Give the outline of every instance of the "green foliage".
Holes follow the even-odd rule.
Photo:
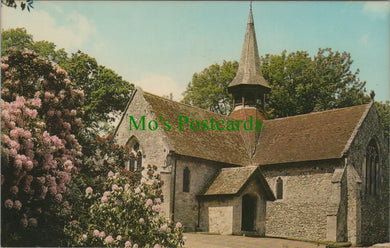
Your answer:
[[[375,105],[378,112],[379,118],[380,116],[380,121],[384,129],[385,137],[389,142],[389,140],[390,134],[389,136],[390,126],[390,101],[388,100],[384,103],[375,101]]]
[[[352,72],[350,67],[353,62],[349,53],[334,52],[330,49],[319,49],[317,54],[313,58],[305,51],[299,51],[288,54],[284,51],[279,55],[267,55],[261,59],[263,76],[268,80],[272,87],[266,107],[269,117],[276,118],[308,113],[315,111],[351,106],[365,103],[369,101],[369,97],[365,95],[365,82],[361,82],[358,77],[359,71]],[[227,91],[227,86],[233,79],[238,67],[238,63],[224,61],[222,65],[214,64],[199,73],[195,73],[184,94],[183,102],[223,114],[231,112],[232,97]]]
[[[271,55],[267,54],[262,60],[262,69],[264,76],[272,86],[269,100],[266,108],[271,118],[275,118],[308,113],[315,111],[321,111],[329,109],[351,106],[367,103],[370,98],[364,94],[365,90],[365,82],[361,82],[358,77],[359,70],[352,72],[350,67],[353,62],[349,53],[334,52],[328,48],[326,49],[319,49],[317,55],[311,58],[306,51],[299,51],[288,54],[284,51],[279,55]]]
[[[82,113],[82,92],[74,89],[75,85],[70,81],[64,70],[29,50],[20,51],[15,49],[10,49],[8,55],[1,58],[2,97],[1,104],[1,131],[2,135],[1,152],[1,165],[2,183],[1,187],[2,241],[2,246],[57,246],[63,235],[63,227],[70,212],[70,205],[68,201],[69,191],[68,187],[73,173],[77,171],[77,167],[81,161],[81,148],[75,136],[82,125],[81,121]]]
[[[86,100],[85,100],[86,120],[87,126],[93,128],[97,131],[98,127],[97,122],[111,121],[115,115],[117,115],[125,108],[130,92],[133,88],[133,86],[123,79],[112,70],[98,64],[95,59],[80,51],[76,52],[63,64],[64,69],[68,72],[69,76],[80,88],[84,90]]]
[[[205,69],[200,73],[194,73],[192,80],[188,85],[186,90],[183,95],[184,95],[182,102],[193,105],[219,113],[226,114],[230,112],[232,103],[232,99],[227,90],[228,84],[233,80],[238,68],[238,63],[236,62],[224,61],[222,65],[214,64]]]
[[[27,6],[27,9],[30,13],[30,8],[33,8],[32,3],[33,5],[33,0],[29,0],[25,1],[20,1],[20,6],[23,11]],[[18,6],[15,0],[1,0],[2,5],[9,7],[12,7],[16,9]]]
[[[33,42],[32,35],[28,34],[27,33],[25,28],[18,28],[14,29],[2,30],[1,37],[2,38],[1,45],[1,55],[4,56],[7,54],[7,49],[13,47],[17,49],[17,50],[30,49],[32,48]]]
[[[96,59],[80,51],[76,52],[69,56],[64,49],[56,50],[56,44],[46,41],[40,41],[34,42],[32,36],[23,28],[4,30],[2,33],[2,55],[7,55],[10,47],[19,50],[29,49],[35,51],[38,55],[56,63],[66,70],[71,81],[75,83],[77,89],[84,91],[84,105],[85,113],[83,121],[86,127],[79,133],[78,138],[83,148],[83,152],[88,155],[92,153],[95,148],[89,144],[91,144],[90,140],[94,140],[98,133],[107,133],[107,130],[112,130],[112,126],[111,122],[114,118],[119,116],[120,111],[124,110],[129,96],[134,88],[134,85],[126,81],[112,70],[97,63]]]
[[[156,171],[157,167],[148,165],[144,170],[144,175],[139,171],[132,173],[119,166],[132,159],[137,159],[135,154],[131,153],[129,147],[116,145],[112,135],[105,138],[97,138],[97,149],[92,157],[84,161],[84,166],[77,179],[73,181],[73,200],[74,204],[73,219],[65,229],[68,236],[67,246],[78,246],[138,247],[158,247],[158,245],[166,247],[181,247],[183,243],[183,238],[181,224],[175,224],[167,220],[159,214],[163,200],[161,188],[163,182]]]
[[[174,224],[158,215],[163,199],[161,188],[163,182],[155,171],[156,167],[149,166],[142,177],[140,172],[135,173],[124,170],[120,166],[130,159],[137,159],[135,154],[131,154],[129,147],[122,147],[114,144],[113,136],[103,139],[96,135],[103,130],[111,130],[107,123],[124,108],[133,85],[124,80],[113,71],[98,64],[95,59],[80,51],[70,56],[62,49],[56,50],[54,43],[43,41],[35,42],[25,29],[11,29],[3,32],[2,83],[2,104],[10,110],[2,112],[2,139],[7,140],[2,148],[2,194],[8,198],[4,203],[2,223],[4,244],[11,245],[56,245],[85,246],[129,246],[130,242],[143,247],[150,246],[181,247],[183,243],[181,224]],[[39,115],[38,122],[31,124],[23,119],[13,120],[22,113],[28,117]],[[28,141],[16,136],[15,128],[27,137],[33,133],[39,135]],[[33,151],[16,150],[24,146],[36,145],[35,159]],[[27,193],[26,199],[14,198],[17,193]],[[28,200],[29,194],[47,198]],[[93,188],[94,194],[84,194],[87,187]],[[36,110],[29,109],[33,103],[40,106]],[[64,224],[69,217],[73,220],[63,229]],[[26,174],[19,168],[27,164]],[[16,172],[3,169],[16,167]],[[93,234],[98,228],[100,237]],[[23,125],[34,131],[23,130]],[[71,181],[67,173],[73,172]],[[40,143],[54,144],[46,147]],[[69,239],[63,238],[64,230]],[[58,66],[58,64],[66,68],[67,72]],[[78,141],[83,145],[83,154]],[[43,223],[43,228],[35,228]],[[15,181],[20,189],[14,187]],[[80,117],[85,113],[83,122]],[[47,59],[57,63],[50,63]],[[83,155],[83,162],[79,159]]]
[[[78,174],[72,181],[71,188],[72,186],[72,201],[74,204],[74,216],[79,216],[87,213],[86,212],[82,213],[83,209],[84,209],[91,204],[82,200],[82,195],[84,194],[85,188],[89,186],[94,188],[96,193],[102,191],[102,186],[106,180],[106,176],[109,171],[121,171],[124,164],[131,159],[135,159],[135,154],[132,154],[129,147],[125,146],[120,146],[114,142],[114,135],[109,135],[105,139],[97,135],[95,140],[90,140],[95,150],[90,156],[84,156],[84,158]],[[130,179],[131,178],[135,181],[139,180],[141,176],[139,172],[135,173],[126,171]]]
[[[267,55],[261,59],[263,75],[273,87],[268,97],[266,108],[269,118],[277,118],[302,114],[336,108],[345,107],[368,103],[370,98],[365,92],[365,82],[359,81],[359,70],[351,71],[352,59],[350,54],[345,52],[342,53],[328,49],[319,49],[316,55],[312,57],[305,51],[299,51],[288,54],[284,50],[281,55]],[[237,62],[224,61],[222,65],[214,64],[205,69],[200,73],[195,73],[184,94],[182,102],[223,114],[227,114],[231,111],[232,97],[227,91],[227,86],[234,79],[238,66]],[[389,100],[384,103],[376,102],[378,113],[387,139],[389,135]]]
[[[48,60],[60,64],[60,65],[66,61],[68,55],[64,49],[56,50],[56,46],[54,43],[46,41],[40,41],[34,42],[32,35],[28,34],[25,28],[17,28],[13,29],[2,30],[2,35],[1,33],[2,39],[1,47],[2,57],[9,53],[8,49],[13,48],[22,51],[26,48],[35,52],[41,57],[43,57]]]
[[[65,50],[63,49],[56,50],[56,46],[54,43],[46,41],[38,41],[33,43],[30,49],[34,51],[41,56],[46,58],[50,61],[57,63],[62,66],[67,59],[67,54]]]

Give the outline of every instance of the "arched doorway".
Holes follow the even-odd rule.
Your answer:
[[[257,203],[257,196],[253,194],[247,194],[242,197],[242,223],[241,230],[244,231],[255,231],[255,226]]]

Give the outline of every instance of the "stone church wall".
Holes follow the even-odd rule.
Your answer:
[[[261,236],[264,236],[266,233],[266,207],[267,201],[265,200],[264,189],[260,187],[258,183],[256,183],[256,179],[254,177],[248,184],[240,193],[239,196],[235,197],[235,201],[236,201],[238,206],[239,206],[237,218],[240,224],[235,227],[238,229],[236,233],[240,234],[241,232],[240,227],[241,229],[242,202],[242,198],[245,194],[250,193],[254,193],[257,195],[257,199],[256,224],[256,229],[257,233]]]
[[[175,221],[179,221],[183,224],[184,230],[189,231],[195,231],[198,225],[198,203],[196,196],[203,188],[206,184],[217,172],[220,167],[221,166],[216,163],[188,158],[182,157],[177,159],[176,166],[176,190],[174,205],[175,210],[174,219]],[[190,183],[189,192],[183,192],[183,173],[186,166],[190,171]]]
[[[223,234],[231,234],[240,235],[244,232],[241,231],[242,215],[242,198],[246,193],[256,194],[257,198],[257,202],[256,219],[255,224],[257,233],[261,236],[265,236],[266,204],[265,197],[262,193],[263,191],[253,178],[240,193],[238,196],[208,196],[210,197],[200,199],[200,230],[207,232],[215,232]],[[230,226],[230,232],[223,233]],[[220,212],[212,211],[215,209],[220,209]],[[232,211],[233,215],[230,215],[230,211]]]
[[[141,90],[138,89],[126,112],[121,124],[117,131],[116,138],[118,144],[122,145],[126,145],[130,138],[134,136],[139,140],[140,146],[144,156],[143,163],[155,165],[161,167],[165,164],[166,160],[169,150],[167,139],[165,135],[162,130],[158,129],[155,131],[150,131],[149,129],[143,130],[140,129],[136,130],[132,124],[132,130],[130,130],[130,120],[129,115],[133,116],[136,122],[138,123],[142,116],[145,116],[145,120],[146,126],[149,121],[158,119],[154,115],[151,111],[151,107],[144,98]]]
[[[276,180],[280,177],[283,181],[283,198],[272,202],[267,202],[266,235],[284,237],[288,237],[301,238],[315,240],[325,240],[327,233],[327,201],[330,198],[333,172],[336,167],[341,165],[341,160],[329,160],[325,161],[320,161],[304,162],[286,165],[273,165],[260,167],[264,174],[272,190],[276,193]]]
[[[347,212],[348,208],[347,185],[347,170],[344,166],[343,168],[336,168],[333,174],[332,179],[332,183],[331,188],[330,197],[327,202],[327,231],[326,240],[332,241],[343,242],[348,241],[347,232]]]
[[[345,159],[340,159],[262,166],[261,168],[271,188],[275,193],[276,187],[276,180],[280,177],[283,181],[283,199],[268,203],[266,220],[259,220],[260,223],[266,221],[266,235],[311,239],[316,240],[325,240],[327,236],[327,205],[332,189],[332,175],[336,168],[348,167],[346,183],[342,183],[342,200],[340,204],[342,211],[338,212],[337,216],[339,224],[346,221],[347,230],[338,225],[337,237],[346,237],[354,243],[370,244],[389,241],[389,165],[388,146],[374,106],[372,106],[351,143],[350,149]],[[223,166],[219,163],[169,154],[171,148],[166,136],[160,128],[155,131],[145,130],[130,130],[130,114],[137,122],[144,115],[146,122],[157,119],[150,106],[144,98],[142,90],[138,89],[132,100],[116,133],[117,143],[124,145],[134,136],[139,142],[143,155],[143,165],[149,164],[157,165],[165,183],[163,187],[164,202],[162,206],[162,214],[168,216],[174,211],[174,220],[182,222],[186,231],[193,231],[197,229],[208,230],[208,212],[202,211],[199,219],[199,205],[196,196],[205,185],[217,172]],[[365,172],[366,149],[373,136],[377,142],[379,146],[381,172],[381,186],[379,195],[370,195],[365,193]],[[238,234],[241,230],[241,197],[225,198],[221,197],[214,201],[207,201],[201,202],[203,208],[233,206],[233,227],[232,232]],[[183,192],[183,171],[187,166],[191,173],[190,192]],[[259,224],[259,232],[263,234],[263,225]],[[176,159],[176,173],[173,165]],[[175,187],[175,195],[173,195],[173,187]],[[347,201],[343,199],[347,193]],[[216,213],[222,209],[215,209]]]
[[[241,225],[241,212],[239,211],[240,207],[239,207],[238,203],[233,196],[213,196],[200,200],[200,225],[199,230],[205,232],[212,232],[224,234],[230,234],[239,232],[241,229],[236,227]],[[222,214],[217,215],[210,210],[215,209],[220,207]],[[225,233],[223,232],[225,223],[228,225],[232,225],[229,231]],[[233,215],[226,213],[232,209]],[[217,224],[218,218],[221,224],[219,225]],[[225,213],[222,212],[225,207]]]
[[[163,168],[166,164],[167,157],[169,150],[166,140],[166,138],[162,131],[158,129],[156,131],[144,130],[132,128],[134,130],[130,130],[130,120],[129,115],[132,115],[137,122],[144,115],[147,124],[149,120],[157,119],[150,110],[150,106],[144,98],[141,90],[138,89],[126,112],[121,124],[118,129],[115,137],[119,145],[126,145],[130,138],[135,137],[139,142],[141,150],[143,154],[143,165],[151,164],[157,166],[159,171],[163,171],[166,169]],[[168,171],[161,173],[162,178],[165,182],[162,188],[164,197],[164,202],[162,205],[162,213],[167,216],[169,215],[170,211],[170,172]]]
[[[361,213],[356,213],[361,215],[361,223],[356,223],[359,225],[352,230],[349,228],[349,235],[356,232],[361,235],[361,244],[370,244],[389,241],[389,166],[388,147],[384,135],[375,107],[372,107],[368,113],[366,118],[363,122],[352,143],[350,148],[350,152],[348,155],[348,163],[355,168],[361,179],[360,189],[361,201]],[[382,183],[379,195],[370,195],[365,193],[365,174],[364,172],[366,156],[366,148],[373,137],[375,137],[379,145],[379,155],[381,159],[381,179]],[[350,199],[354,195],[349,195]],[[349,225],[352,227],[355,225]]]

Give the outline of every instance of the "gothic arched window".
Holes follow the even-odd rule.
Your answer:
[[[379,153],[377,145],[374,139],[373,138],[367,147],[366,151],[365,176],[365,190],[366,194],[368,194],[375,195],[379,193],[380,185],[381,184],[380,179],[380,174]]]
[[[129,146],[131,151],[135,154],[135,158],[133,157],[129,159],[125,165],[125,168],[128,170],[133,171],[140,170],[142,166],[142,157],[143,155],[141,150],[140,149],[140,145],[136,138],[134,137],[133,137],[127,142],[127,146]]]
[[[276,199],[283,199],[283,180],[279,177],[276,182]]]
[[[137,167],[140,169],[142,166],[142,155],[141,151],[138,151],[137,154],[137,161],[136,159]]]
[[[129,166],[127,167],[129,168],[125,168],[131,171],[135,171],[135,160],[134,159],[130,159],[128,163]]]
[[[186,167],[183,172],[183,192],[189,192],[190,190],[190,171],[188,167]]]

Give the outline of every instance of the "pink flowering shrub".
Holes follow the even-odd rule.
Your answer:
[[[68,238],[67,246],[84,246],[91,247],[95,246],[122,247],[180,247],[184,244],[181,223],[173,223],[159,215],[163,198],[161,187],[163,183],[154,166],[149,165],[144,168],[143,177],[140,172],[131,172],[124,169],[121,165],[130,159],[136,159],[135,154],[131,153],[128,147],[115,144],[114,137],[111,135],[105,138],[97,138],[97,148],[93,157],[85,159],[81,171],[72,182],[74,188],[73,192],[80,192],[73,197],[78,197],[73,206],[75,219],[65,228]]]
[[[1,57],[2,94],[1,105],[1,157],[2,195],[1,199],[2,209],[2,245],[13,246],[58,245],[59,238],[63,232],[64,220],[71,210],[71,206],[68,200],[69,186],[72,176],[81,160],[81,148],[75,136],[82,124],[77,121],[81,116],[82,112],[81,105],[82,98],[80,92],[73,90],[74,86],[68,79],[65,71],[50,62],[38,57],[35,53],[25,50],[24,52],[16,51],[10,52],[8,57]],[[51,111],[61,114],[51,115]]]
[[[129,175],[123,172],[109,173],[106,178],[103,188],[104,192],[94,193],[95,189],[89,190],[85,190],[84,201],[93,201],[88,210],[88,216],[81,221],[73,222],[68,226],[67,231],[72,238],[69,245],[74,246],[86,246],[91,247],[95,246],[120,247],[182,247],[184,243],[183,241],[182,228],[180,223],[174,223],[159,215],[161,208],[161,195],[158,194],[161,184],[159,176],[151,166],[146,169],[153,175],[143,179],[143,183],[129,183]]]

